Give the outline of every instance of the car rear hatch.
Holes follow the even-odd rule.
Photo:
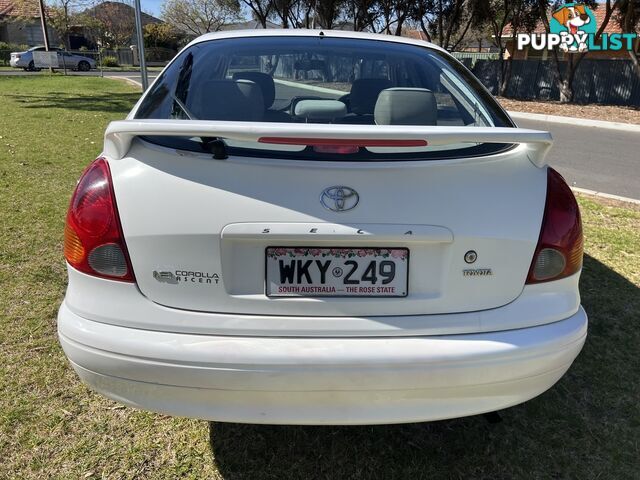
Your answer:
[[[106,135],[105,156],[109,160],[120,218],[140,293],[159,304],[181,309],[223,313],[304,316],[388,316],[464,312],[495,308],[513,301],[522,291],[540,231],[546,187],[544,157],[551,143],[549,133],[510,128],[325,125],[169,120],[131,120],[111,123]],[[502,144],[506,147],[488,156],[460,156],[443,160],[413,161],[312,161],[232,155],[221,161],[209,154],[184,151],[157,145],[144,140],[152,135],[217,138],[232,142],[323,145],[354,144],[364,151],[373,151],[386,140],[411,142],[422,141],[437,149],[454,144]],[[309,269],[316,269],[315,254],[322,262],[338,258],[325,273],[335,285],[347,274],[342,260],[365,258],[356,275],[354,288],[373,287],[348,293],[297,290],[293,296],[276,296],[279,281],[288,286],[311,285],[305,272],[267,282],[267,271],[283,264],[299,270],[310,260]],[[391,269],[395,269],[394,292],[379,290]],[[373,259],[377,262],[373,272],[364,271]],[[320,271],[314,271],[312,284],[319,283]],[[357,194],[358,201],[336,198]],[[279,276],[272,270],[270,281]]]

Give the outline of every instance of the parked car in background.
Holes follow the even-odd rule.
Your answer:
[[[65,51],[59,48],[52,47],[48,50],[57,52],[58,60],[58,68],[63,68],[81,71],[88,71],[97,68],[97,64],[94,59],[81,55]],[[17,68],[22,68],[26,71],[39,71],[42,69],[37,67],[33,57],[33,52],[46,50],[44,46],[37,46],[23,52],[11,52],[10,66]]]
[[[166,68],[125,119],[108,125],[102,155],[88,166],[75,189],[67,215],[64,246],[70,284],[58,315],[59,340],[75,371],[93,389],[127,405],[173,415],[222,421],[286,424],[367,424],[424,421],[478,414],[519,404],[547,390],[562,377],[582,349],[587,333],[587,317],[580,304],[578,282],[582,266],[582,229],[578,205],[567,183],[544,160],[553,142],[548,132],[520,129],[472,74],[443,49],[429,43],[394,36],[319,30],[254,30],[207,34],[188,45]]]

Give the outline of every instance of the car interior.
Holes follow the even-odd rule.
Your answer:
[[[232,79],[210,80],[205,84],[205,88],[194,91],[189,103],[189,109],[193,117],[206,120],[331,123],[374,125],[438,125],[438,106],[434,93],[426,88],[402,87],[393,87],[389,79],[367,78],[355,80],[352,85],[350,93],[336,99],[324,98],[316,96],[294,96],[284,109],[273,109],[276,92],[275,80],[266,73],[254,71],[234,73]],[[216,96],[208,94],[216,91]]]
[[[294,43],[289,38],[264,39],[220,40],[198,43],[175,59],[149,90],[134,117],[185,120],[360,125],[469,126],[501,126],[505,121],[488,93],[481,90],[464,67],[434,51],[417,47],[409,49],[367,41],[299,39]],[[408,159],[457,155],[456,149],[483,152],[508,147],[462,143],[445,149],[435,146],[394,149],[373,147],[361,148],[357,152],[336,154],[340,159],[362,157],[363,161],[400,157]],[[293,156],[298,159],[328,159],[330,153],[301,145],[276,145],[225,140],[225,154]],[[197,137],[145,136],[145,140],[173,148],[210,153],[215,143],[221,143],[214,137]]]
[[[141,109],[141,115],[188,119],[293,123],[319,123],[363,125],[493,126],[491,115],[453,65],[432,52],[416,49],[417,55],[382,51],[365,42],[356,48],[349,43],[335,43],[335,48],[295,45],[275,39],[283,45],[236,45],[232,48],[223,42],[215,42],[199,45],[185,55],[165,74],[166,78],[149,96],[149,101]],[[166,103],[167,92],[173,103]]]

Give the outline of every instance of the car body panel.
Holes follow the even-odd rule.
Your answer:
[[[314,315],[407,315],[461,312],[499,307],[515,299],[522,291],[541,225],[546,187],[546,170],[534,167],[517,149],[486,160],[456,165],[438,162],[354,164],[331,162],[280,162],[267,159],[232,158],[216,162],[208,155],[183,155],[177,163],[174,151],[138,141],[125,159],[110,162],[117,202],[127,207],[120,210],[120,218],[140,291],[152,300],[165,305],[192,310],[254,314],[308,315],[311,307]],[[409,278],[410,292],[407,298],[314,299],[308,298],[268,299],[264,292],[264,253],[267,246],[411,247]],[[333,185],[345,185],[358,191],[361,200],[357,208],[347,212],[330,212],[319,201],[322,190]],[[179,270],[217,274],[221,282],[177,285],[156,280],[152,272]],[[350,225],[353,231],[346,238],[317,240],[310,232],[329,228],[333,224]],[[452,231],[452,242],[438,242],[416,233],[426,226],[440,226]],[[471,268],[491,270],[491,276],[463,276],[470,267],[463,259],[468,250],[478,251],[478,260]],[[252,224],[253,234],[238,239],[222,233],[233,224]],[[381,239],[373,225],[396,225]],[[282,231],[278,239],[262,233],[265,228]],[[402,191],[389,190],[388,184],[403,185]],[[370,235],[357,234],[358,230],[370,231]]]
[[[60,342],[75,371],[91,388],[124,404],[161,413],[219,421],[288,424],[367,424],[424,421],[471,415],[508,407],[537,396],[561,379],[584,345],[588,322],[577,291],[580,272],[548,282],[526,284],[544,220],[548,175],[545,156],[551,145],[550,134],[513,128],[507,116],[503,128],[424,126],[379,126],[179,120],[137,120],[141,99],[124,122],[113,122],[107,129],[102,157],[108,166],[121,229],[136,282],[99,278],[68,265],[69,285],[57,318]],[[266,248],[285,247],[409,249],[408,295],[402,298],[268,297],[265,290]],[[151,135],[257,143],[264,138],[312,139],[310,143],[385,138],[429,141],[428,147],[447,149],[452,143],[500,144],[489,153],[412,159],[304,160],[256,151],[219,156],[152,143]],[[342,31],[256,30],[203,35],[185,48],[215,39],[320,36],[421,46],[448,56],[442,49],[419,40]],[[337,186],[359,194],[353,208],[335,211],[323,204],[322,193]],[[359,144],[359,154],[374,152]]]
[[[493,411],[526,401],[551,387],[567,370],[581,349],[586,336],[587,318],[582,308],[566,320],[538,327],[482,334],[399,338],[273,338],[191,335],[123,328],[87,320],[74,314],[63,304],[58,317],[59,339],[78,375],[96,391],[128,405],[167,414],[221,421],[278,424],[375,424],[436,420]]]
[[[577,290],[579,274],[551,283],[543,283],[525,286],[519,297],[507,305],[493,309],[463,313],[406,315],[312,316],[306,315],[264,314],[250,315],[213,313],[167,307],[154,302],[142,295],[136,285],[93,277],[68,267],[69,283],[65,303],[68,309],[75,314],[93,321],[137,329],[206,335],[278,337],[351,337],[436,335],[499,331],[529,327],[556,322],[575,314],[580,305],[580,298]],[[100,295],[95,292],[108,292],[108,295]]]

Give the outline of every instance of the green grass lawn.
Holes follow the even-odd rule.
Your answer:
[[[104,128],[110,120],[124,117],[139,95],[134,88],[123,83],[99,78],[27,77],[0,77],[0,390],[0,478],[223,478],[227,479],[282,478],[476,478],[499,479],[524,478],[640,478],[640,208],[581,198],[586,236],[586,260],[581,285],[584,305],[590,316],[590,337],[572,369],[553,389],[528,403],[503,411],[503,423],[490,424],[480,417],[411,425],[363,427],[279,427],[215,424],[210,431],[207,422],[178,419],[128,409],[88,391],[72,372],[57,342],[55,316],[64,293],[66,277],[62,253],[62,230],[68,199],[81,170],[100,152]]]

